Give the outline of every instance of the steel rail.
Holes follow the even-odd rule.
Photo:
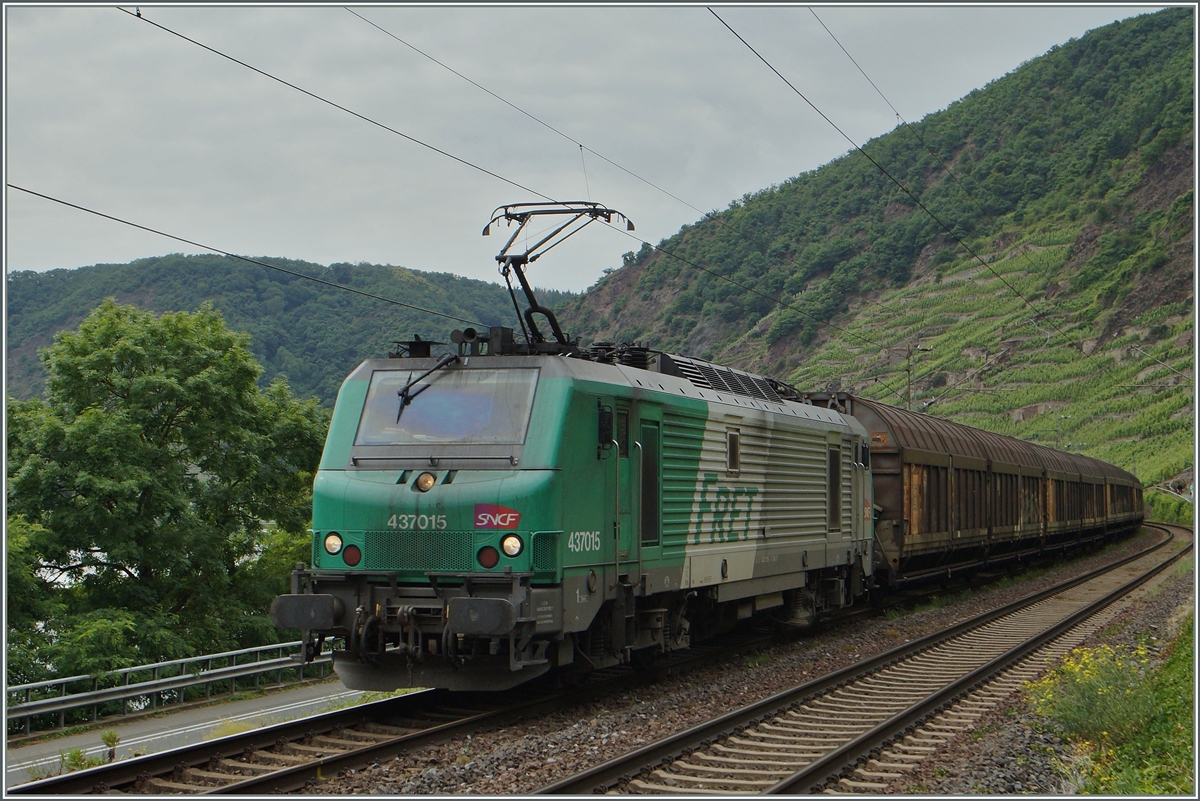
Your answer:
[[[331,755],[309,763],[211,790],[212,794],[256,795],[269,792],[287,792],[328,779],[342,771],[358,768],[395,755],[447,740],[472,730],[493,729],[553,712],[591,700],[600,695],[643,684],[651,680],[654,671],[640,673],[624,668],[618,668],[604,678],[582,688],[552,691],[543,696],[470,718],[463,719],[353,751]],[[685,669],[726,657],[728,649],[715,648],[710,651],[680,652],[679,658],[663,665],[662,670]],[[738,650],[758,647],[772,638],[755,636],[739,646]],[[461,694],[455,692],[450,699],[455,702]],[[481,693],[489,699],[495,694]]]
[[[492,728],[588,701],[599,695],[643,684],[666,671],[682,671],[728,657],[729,653],[757,649],[778,641],[778,636],[754,634],[684,650],[640,673],[620,666],[584,675],[585,686],[567,690],[548,689],[548,682],[534,682],[535,688],[524,688],[522,702],[496,707],[500,700],[495,693],[426,690],[157,753],[9,787],[5,792],[14,795],[57,795],[102,792],[203,766],[214,760],[234,759],[255,751],[269,751],[277,745],[359,725],[420,716],[422,712],[453,707],[459,714],[457,719],[360,748],[332,753],[308,762],[215,787],[196,787],[197,794],[233,794],[252,795],[301,789],[309,783],[327,780],[338,772],[358,768],[392,756],[479,729]]]
[[[427,690],[304,719],[291,721],[198,744],[147,755],[5,788],[7,794],[52,795],[90,793],[99,786],[115,787],[137,781],[140,777],[170,773],[180,764],[203,764],[211,759],[239,755],[247,751],[270,748],[280,739],[288,740],[302,738],[316,727],[330,729],[355,725],[364,719],[412,716],[443,701],[445,691]]]
[[[818,792],[831,780],[835,780],[846,770],[854,767],[864,756],[886,744],[929,716],[943,710],[952,702],[1059,637],[1080,623],[1139,587],[1193,550],[1192,542],[1173,556],[1068,616],[1036,636],[1016,646],[906,710],[885,721],[768,789],[765,794],[793,794]]]
[[[961,634],[1091,580],[1161,549],[1173,541],[1175,535],[1163,529],[1167,535],[1165,539],[1111,565],[1099,568],[1055,586],[959,622],[947,628],[813,680],[636,750],[624,756],[538,789],[533,794],[558,795],[587,794],[604,791],[630,778],[644,767],[671,761],[690,751],[708,746],[722,735],[757,724],[773,716],[780,710],[831,691],[876,671],[934,647]]]

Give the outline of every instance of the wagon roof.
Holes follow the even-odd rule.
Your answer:
[[[1102,477],[1137,482],[1136,478],[1118,467],[1084,455],[1067,453],[1015,438],[978,429],[944,419],[917,413],[857,396],[853,398],[854,409],[867,408],[889,428],[890,443],[900,448],[949,454],[1023,466],[1041,468],[1061,473],[1080,474],[1098,479]]]

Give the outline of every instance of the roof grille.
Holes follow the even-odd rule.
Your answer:
[[[666,372],[674,372],[698,387],[749,397],[773,403],[780,403],[781,399],[767,379],[744,372],[685,357],[672,355],[668,358],[676,370]]]

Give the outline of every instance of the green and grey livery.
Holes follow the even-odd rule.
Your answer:
[[[514,686],[555,667],[584,670],[651,659],[760,613],[805,626],[822,611],[847,605],[866,592],[879,555],[873,536],[868,434],[856,420],[835,410],[780,396],[781,386],[755,375],[659,353],[635,367],[560,356],[518,355],[366,360],[342,384],[315,486],[312,565],[293,574],[293,593],[278,598],[271,610],[277,626],[303,630],[310,654],[329,636],[345,641],[334,662],[347,687],[376,690],[415,686],[497,690]]]

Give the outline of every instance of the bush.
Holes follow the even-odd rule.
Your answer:
[[[1161,492],[1147,492],[1144,498],[1147,519],[1159,522],[1173,523],[1191,526],[1193,524],[1194,510],[1193,504],[1183,499]]]
[[[1144,679],[1148,658],[1144,645],[1133,651],[1103,645],[1096,649],[1076,648],[1065,658],[1061,666],[1031,686],[1035,711],[1059,721],[1070,735],[1100,743],[1122,743],[1141,728],[1155,713],[1154,695]]]
[[[1059,669],[1029,687],[1035,711],[1056,719],[1076,741],[1081,767],[1079,792],[1138,796],[1169,794],[1194,797],[1194,615],[1189,615],[1175,640],[1173,651],[1162,666],[1147,674],[1148,657],[1144,647],[1133,651],[1123,648],[1075,649]]]

